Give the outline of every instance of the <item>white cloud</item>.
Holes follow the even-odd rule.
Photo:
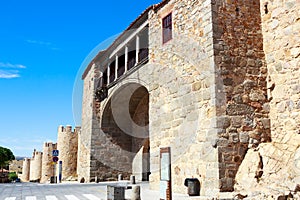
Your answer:
[[[25,66],[20,64],[16,64],[6,63],[0,62],[0,79],[11,79],[20,77],[20,73],[18,69],[24,69],[27,67]]]
[[[48,46],[53,45],[49,42],[40,41],[34,40],[29,40],[29,39],[25,41],[28,43],[41,45],[45,45]]]
[[[0,79],[8,79],[17,78],[21,76],[19,74],[18,71],[11,71],[7,70],[9,71],[0,70]]]
[[[37,40],[32,40],[28,39],[24,41],[30,44],[43,46],[55,51],[57,50],[61,50],[58,48],[54,46],[56,45],[54,45],[50,42],[41,41]]]
[[[12,68],[17,69],[15,68],[21,69],[25,69],[26,67],[26,66],[18,64],[5,63],[1,62],[0,63],[0,68]]]

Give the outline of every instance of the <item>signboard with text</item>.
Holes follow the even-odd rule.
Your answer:
[[[172,200],[171,180],[171,152],[170,147],[165,147],[167,148],[161,148],[160,151],[160,200]]]

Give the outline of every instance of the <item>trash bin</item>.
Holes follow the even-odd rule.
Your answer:
[[[57,177],[55,176],[51,176],[50,179],[50,183],[57,183]]]
[[[191,196],[200,196],[200,183],[198,179],[196,178],[186,178],[184,184],[188,189],[187,192],[188,190],[188,195]]]

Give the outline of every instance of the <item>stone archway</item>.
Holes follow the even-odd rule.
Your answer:
[[[149,181],[150,167],[150,151],[149,128],[147,133],[148,137],[139,138],[137,137],[133,138],[133,146],[132,144],[133,149],[132,150],[136,153],[133,159],[132,165],[133,173],[136,177],[137,180],[142,181]],[[130,109],[131,115],[134,122],[140,126],[144,127],[148,127],[149,123],[149,94],[146,88],[141,87],[135,91],[130,101],[130,105],[133,105]],[[134,129],[133,129],[134,132],[139,131]]]
[[[104,108],[101,123],[101,129],[105,137],[105,142],[101,140],[100,144],[104,147],[104,152],[101,152],[101,165],[99,162],[99,167],[106,168],[105,172],[111,175],[112,178],[116,178],[119,173],[123,174],[124,178],[128,178],[132,174],[136,175],[136,179],[141,181],[144,180],[148,180],[150,166],[149,145],[149,94],[147,89],[142,85],[134,83],[129,83],[114,91]]]

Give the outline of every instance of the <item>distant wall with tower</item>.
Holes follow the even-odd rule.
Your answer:
[[[78,142],[78,134],[80,130],[80,127],[75,127],[74,131],[73,129],[72,131],[72,126],[68,125],[66,127],[62,126],[59,126],[58,131],[58,139],[57,148],[59,151],[59,160],[62,161],[62,179],[65,180],[71,177],[77,177],[77,162]]]
[[[9,167],[9,171],[11,172],[22,173],[23,164],[23,160],[14,160],[10,162]]]
[[[42,168],[41,183],[45,183],[49,181],[52,176],[54,176],[54,165],[52,159],[52,151],[56,149],[57,149],[57,143],[47,142],[45,143],[44,144],[43,151],[42,164]]]
[[[23,163],[22,170],[22,174],[21,178],[22,182],[29,182],[27,181],[35,182],[46,183],[50,182],[52,176],[58,176],[59,172],[59,162],[55,164],[53,161],[53,156],[52,154],[53,150],[59,150],[59,161],[63,161],[62,162],[62,180],[77,180],[77,163],[78,141],[78,135],[81,129],[80,127],[76,127],[72,130],[72,126],[69,125],[65,126],[59,126],[58,131],[58,137],[57,143],[49,142],[45,142],[43,146],[43,151],[41,152],[34,149],[32,158],[26,158],[22,161]]]
[[[30,158],[24,158],[23,163],[22,173],[21,180],[23,182],[28,182],[30,178]]]
[[[42,172],[42,159],[43,153],[35,150],[34,148],[33,156],[31,160],[30,161],[30,181],[37,182],[39,182],[41,178]]]

